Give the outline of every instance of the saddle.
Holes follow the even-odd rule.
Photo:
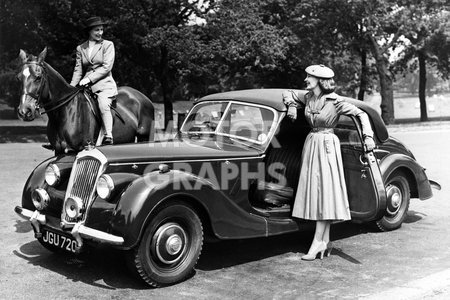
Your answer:
[[[99,107],[98,102],[98,95],[95,93],[89,88],[85,88],[83,91],[93,114],[95,116],[96,120],[102,124],[101,120]],[[124,121],[122,117],[116,109],[117,107],[117,98],[115,95],[111,103],[110,107],[111,109],[120,120],[124,123]]]

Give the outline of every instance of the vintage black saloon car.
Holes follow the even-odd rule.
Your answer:
[[[124,250],[134,272],[151,286],[163,286],[182,281],[191,273],[199,257],[204,239],[239,239],[271,236],[300,230],[307,227],[307,223],[291,218],[291,211],[300,171],[300,158],[304,140],[310,129],[306,123],[300,107],[295,123],[285,117],[286,108],[282,101],[282,89],[262,89],[227,92],[207,96],[196,101],[175,138],[156,142],[105,146],[83,150],[79,153],[51,157],[36,167],[25,184],[21,205],[15,208],[17,213],[31,222],[36,237],[43,246],[52,251],[65,250],[76,253],[87,247],[102,244]],[[342,117],[334,133],[340,138],[351,212],[353,221],[372,223],[383,231],[398,229],[406,217],[411,197],[424,200],[432,196],[429,179],[411,152],[399,141],[389,136],[386,128],[377,112],[363,102],[345,98],[369,114],[375,134],[376,148],[373,152],[364,152],[359,123],[355,118]]]

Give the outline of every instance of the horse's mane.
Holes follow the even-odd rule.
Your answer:
[[[66,87],[75,88],[71,86],[70,86],[61,74],[52,67],[51,65],[44,61],[44,66],[47,71],[48,76],[52,76],[54,80],[58,80],[56,81],[65,83],[65,87],[68,88]]]

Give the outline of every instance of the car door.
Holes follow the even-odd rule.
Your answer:
[[[386,192],[382,177],[377,160],[372,151],[365,151],[362,139],[362,133],[360,125],[356,118],[352,117],[342,116],[335,131],[340,140],[348,196],[352,220],[361,221],[368,221],[377,219],[381,217],[386,207]]]

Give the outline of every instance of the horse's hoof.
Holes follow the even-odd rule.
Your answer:
[[[53,146],[50,144],[43,144],[42,147],[49,150],[54,151],[55,150]]]

